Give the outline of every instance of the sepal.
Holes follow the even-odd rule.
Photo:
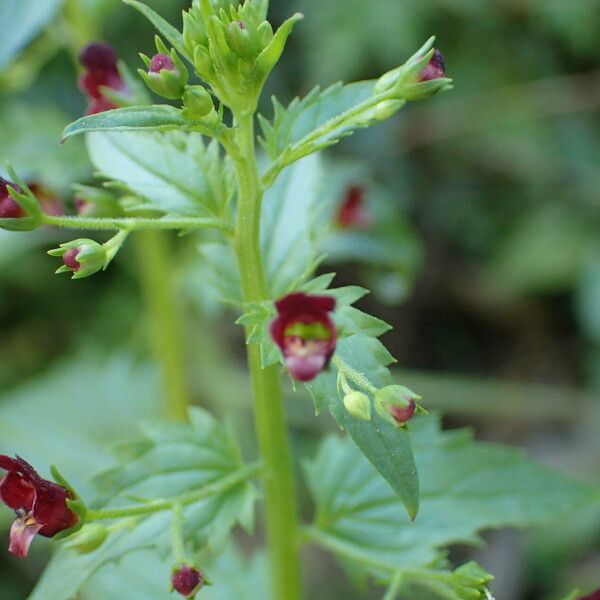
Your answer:
[[[8,166],[7,169],[12,181],[6,182],[6,191],[8,195],[22,210],[22,216],[11,218],[0,218],[0,228],[10,231],[32,231],[44,223],[44,213],[42,208],[36,197],[28,186],[18,176],[12,167]]]

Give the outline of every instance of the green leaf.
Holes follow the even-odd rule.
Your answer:
[[[165,423],[144,427],[144,438],[120,447],[121,464],[101,474],[96,481],[102,492],[109,499],[105,507],[131,505],[131,498],[166,498],[197,490],[207,485],[219,482],[243,469],[243,464],[237,447],[228,430],[200,408],[190,412],[191,424]],[[54,556],[31,596],[30,600],[46,599],[67,600],[79,592],[93,574],[102,567],[134,552],[149,548],[163,555],[170,547],[171,516],[168,510],[141,519],[131,527],[114,531],[106,542],[92,553],[82,555],[64,547]],[[197,550],[206,549],[217,551],[222,547],[232,527],[239,522],[247,529],[252,528],[255,493],[253,486],[247,481],[242,481],[217,494],[184,506],[185,534],[190,547]]]
[[[266,192],[263,202],[261,229],[261,244],[269,290],[273,298],[277,298],[298,287],[311,276],[318,263],[318,251],[314,229],[317,212],[321,177],[319,157],[308,157],[283,171],[275,184]],[[229,246],[208,242],[199,248],[203,259],[203,277],[212,287],[216,296],[236,305],[242,305],[239,277],[234,255]]]
[[[408,429],[398,428],[383,420],[374,410],[371,421],[365,421],[351,416],[344,406],[337,389],[337,374],[333,366],[329,371],[322,373],[314,381],[305,385],[313,397],[317,412],[328,409],[339,425],[346,430],[360,450],[391,486],[404,505],[410,517],[414,519],[419,509],[419,482]],[[375,338],[359,333],[343,339],[339,340],[335,353],[347,364],[367,378],[374,386],[380,388],[394,383],[387,367],[394,360],[382,344]]]
[[[315,540],[344,557],[365,565],[376,575],[423,567],[435,561],[440,549],[455,543],[477,544],[481,542],[478,532],[485,529],[512,526],[521,527],[553,522],[571,516],[584,508],[599,504],[600,491],[527,459],[520,450],[474,441],[468,430],[441,432],[438,417],[415,418],[412,427],[412,438],[421,480],[421,506],[419,518],[412,524],[400,517],[401,503],[372,466],[349,441],[331,437],[324,441],[315,459],[305,466],[308,483],[317,508],[315,523],[308,532]]]
[[[47,475],[50,463],[56,464],[81,495],[87,500],[95,493],[90,481],[92,473],[114,464],[114,458],[106,447],[112,442],[129,436],[138,419],[148,419],[159,413],[161,401],[156,371],[149,364],[136,364],[133,358],[126,354],[117,354],[107,360],[101,359],[95,354],[88,354],[56,364],[47,373],[0,396],[0,453],[21,455]]]
[[[296,99],[286,108],[273,98],[274,116],[272,123],[263,117],[260,118],[263,136],[261,142],[266,152],[274,162],[265,176],[268,183],[281,168],[305,156],[337,143],[340,139],[351,134],[358,129],[370,126],[378,121],[373,102],[375,81],[365,81],[344,85],[338,83],[323,91],[317,87],[302,100]]]
[[[83,596],[87,600],[105,600],[111,597],[115,590],[119,590],[119,597],[128,600],[173,600],[173,594],[167,590],[172,564],[171,556],[160,557],[154,552],[143,550],[123,557],[119,562],[106,565],[90,578],[83,591]],[[254,554],[250,560],[232,543],[217,557],[209,557],[198,565],[211,581],[213,585],[203,588],[198,597],[204,600],[239,600],[245,598],[250,590],[254,590],[262,600],[268,600],[268,586],[266,556],[261,552]]]
[[[232,194],[224,187],[231,179],[229,162],[220,159],[216,153],[216,141],[206,146],[199,134],[178,132],[162,133],[95,133],[87,135],[88,151],[93,164],[102,175],[123,185],[132,192],[142,197],[150,206],[167,213],[174,213],[189,216],[222,216],[226,211]],[[222,182],[215,186],[215,180]]]
[[[152,9],[143,3],[136,0],[121,0],[126,4],[136,9],[145,16],[170,43],[176,50],[190,62],[193,63],[193,58],[186,52],[182,34],[159,15]]]
[[[110,110],[95,114],[85,116],[68,125],[63,132],[63,140],[74,135],[95,131],[165,131],[190,127],[190,122],[182,114],[182,110],[166,105],[155,105],[151,106],[135,106]]]
[[[261,243],[267,279],[272,296],[276,298],[293,289],[310,276],[314,269],[317,256],[316,234],[314,233],[322,174],[319,158],[312,156],[283,171],[273,186],[266,192],[263,202],[263,211],[261,225]]]
[[[6,66],[55,16],[61,4],[61,0],[46,0],[42,3],[37,0],[3,0],[0,4],[0,31],[2,31],[2,43],[0,47],[0,69]]]

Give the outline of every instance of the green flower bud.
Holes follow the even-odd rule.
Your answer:
[[[234,20],[227,26],[226,33],[227,41],[231,49],[239,56],[246,59],[253,59],[260,51],[260,50],[251,35],[243,21],[239,20]]]
[[[213,100],[209,92],[202,85],[195,85],[191,86],[187,86],[183,95],[184,106],[183,111],[184,116],[188,119],[196,121],[216,121],[218,116],[214,108]]]
[[[405,100],[387,100],[381,102],[374,107],[373,114],[375,120],[380,121],[386,120],[394,114],[405,104]]]
[[[406,387],[399,385],[391,385],[378,390],[374,396],[374,401],[375,407],[378,413],[383,419],[396,426],[403,426],[414,414],[417,409],[416,402],[422,398]]]
[[[109,530],[106,526],[98,523],[91,523],[83,526],[83,528],[75,535],[71,537],[65,545],[67,548],[76,550],[79,554],[85,554],[93,551],[102,545],[108,536]]]
[[[51,250],[47,253],[52,256],[57,256],[62,258],[64,264],[55,273],[73,272],[72,279],[80,279],[91,275],[103,269],[107,262],[108,258],[105,247],[93,240],[81,238],[61,245],[56,249]]]
[[[353,417],[367,421],[371,420],[371,403],[368,397],[363,393],[356,391],[351,391],[344,396],[343,401],[345,408]]]
[[[183,12],[183,28],[182,32],[185,49],[192,55],[194,54],[195,50],[198,46],[206,46],[208,43],[207,35],[200,16],[196,8],[192,8],[189,12]]]

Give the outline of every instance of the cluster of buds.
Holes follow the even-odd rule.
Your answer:
[[[286,21],[275,33],[266,18],[268,3],[261,0],[248,0],[238,7],[225,0],[201,0],[193,3],[191,9],[183,14],[183,38],[185,49],[193,59],[195,70],[202,79],[211,85],[214,92],[222,102],[231,108],[253,110],[265,80],[279,59],[295,22],[303,17],[298,13]],[[252,106],[248,106],[248,98],[252,98]]]
[[[175,591],[186,598],[194,598],[201,588],[210,584],[202,573],[196,568],[188,563],[184,562],[173,569],[171,579],[172,591]]]
[[[0,454],[0,468],[6,470],[7,474],[0,480],[0,500],[17,514],[11,529],[9,551],[19,557],[26,557],[32,541],[37,534],[47,537],[53,537],[62,532],[76,528],[79,518],[70,505],[70,501],[75,500],[75,494],[65,486],[43,479],[28,462],[19,457],[13,458]]]
[[[459,598],[465,600],[482,600],[490,597],[487,593],[487,587],[493,576],[488,573],[475,562],[471,561],[457,568],[452,574],[452,585],[454,593]]]
[[[373,392],[373,404],[378,415],[385,421],[397,427],[404,427],[409,420],[416,414],[422,414],[426,412],[417,403],[421,398],[406,387],[398,385],[390,385]],[[351,389],[341,371],[338,375],[339,386],[344,393],[343,402],[345,409],[355,418],[369,421],[372,417],[371,401],[367,394]]]
[[[386,94],[391,99],[382,103],[381,109],[383,112],[391,107],[386,105],[387,102],[400,102],[408,100],[416,100],[426,98],[440,91],[450,88],[452,80],[445,76],[445,63],[442,53],[437,49],[433,48],[434,38],[430,38],[430,40],[402,65],[382,75],[375,85],[374,90],[375,94]]]
[[[94,240],[81,238],[62,244],[58,248],[48,251],[49,256],[61,257],[64,264],[55,273],[72,273],[72,279],[79,279],[87,277],[105,268],[109,258],[105,247]]]
[[[294,379],[301,381],[310,381],[326,368],[335,350],[337,339],[337,331],[329,313],[335,309],[336,301],[332,296],[311,295],[301,292],[293,292],[274,303],[279,315],[270,324],[270,333],[272,338],[282,351],[287,368]]]

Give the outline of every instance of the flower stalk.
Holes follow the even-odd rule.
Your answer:
[[[255,422],[260,451],[264,466],[265,512],[271,573],[272,595],[279,600],[299,600],[301,596],[299,542],[295,487],[292,461],[283,409],[279,368],[275,364],[263,369],[261,364],[260,345],[248,344],[247,351],[255,403]],[[235,240],[235,248],[241,281],[244,303],[260,302],[269,299],[260,246],[260,220],[263,191],[258,171],[255,151],[253,114],[236,116],[236,133],[230,149],[235,166],[239,194],[238,219]]]

